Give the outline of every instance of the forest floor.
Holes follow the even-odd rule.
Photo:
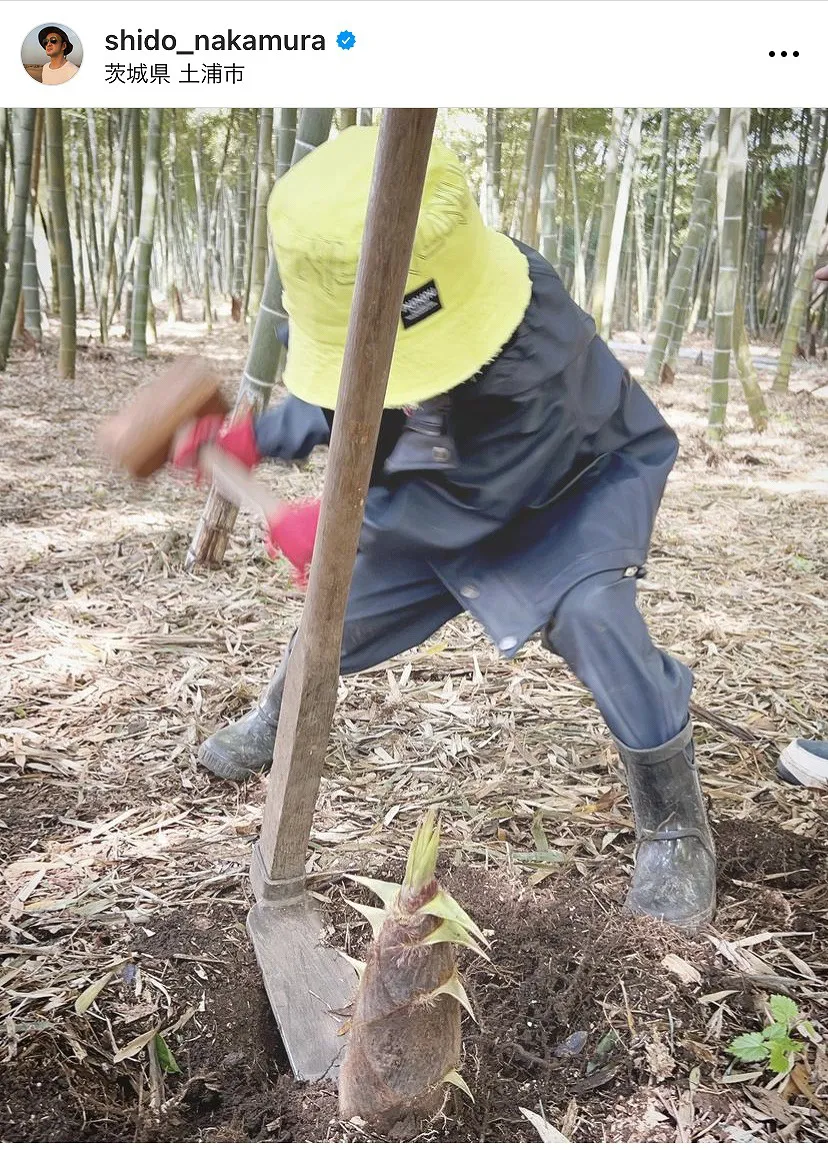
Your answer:
[[[366,926],[348,906],[345,873],[398,874],[413,827],[425,806],[443,811],[445,883],[491,937],[491,961],[460,959],[479,1023],[464,1022],[464,1075],[475,1101],[454,1093],[436,1122],[397,1134],[422,1142],[538,1141],[521,1108],[543,1116],[573,1141],[817,1142],[828,1138],[828,795],[780,785],[773,773],[778,749],[794,736],[828,737],[827,561],[828,404],[808,393],[828,381],[826,364],[796,365],[796,394],[769,397],[773,418],[764,436],[751,432],[738,384],[734,384],[727,443],[718,451],[705,444],[705,370],[683,360],[677,380],[654,395],[683,444],[667,490],[640,599],[656,640],[694,668],[697,750],[718,846],[720,899],[716,925],[694,940],[620,914],[632,860],[633,822],[610,742],[594,704],[559,659],[532,643],[511,663],[498,657],[476,625],[461,618],[411,654],[342,683],[311,846],[310,881],[329,922],[330,942],[358,956],[367,947]],[[0,1134],[5,1141],[369,1141],[360,1125],[339,1122],[332,1085],[296,1085],[289,1073],[245,931],[250,853],[259,825],[266,783],[221,784],[195,765],[194,750],[204,735],[248,709],[298,620],[302,601],[284,566],[266,559],[255,522],[242,514],[222,569],[186,574],[181,567],[205,494],[170,474],[142,487],[110,473],[94,446],[98,423],[176,354],[198,351],[218,361],[232,399],[245,352],[244,333],[223,319],[210,336],[195,322],[164,327],[147,363],[132,360],[123,341],[81,347],[75,384],[57,380],[53,329],[41,359],[15,351],[0,385]],[[768,995],[787,994],[814,1026],[790,1076],[733,1061],[725,1049],[735,1036],[766,1026]],[[264,475],[290,497],[319,490],[324,461],[322,452],[307,466],[268,465]],[[622,355],[636,375],[644,356]]]

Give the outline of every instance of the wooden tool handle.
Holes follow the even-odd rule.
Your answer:
[[[254,513],[259,515],[265,524],[285,506],[266,486],[252,478],[247,470],[234,458],[213,444],[207,444],[199,450],[199,462],[222,495],[237,506],[243,506]]]
[[[257,898],[278,901],[304,879],[307,848],[335,703],[345,611],[408,271],[437,109],[387,110],[383,114],[327,465],[320,520],[304,612],[289,663],[256,863],[251,873]]]

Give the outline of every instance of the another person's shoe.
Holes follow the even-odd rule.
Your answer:
[[[287,667],[287,654],[274,674],[255,707],[240,720],[214,733],[198,748],[197,761],[215,776],[240,783],[271,766]]]
[[[692,935],[712,920],[716,904],[716,863],[714,847],[698,772],[694,760],[692,725],[689,721],[685,728],[673,739],[659,747],[643,750],[633,749],[616,742],[625,768],[635,822],[637,846],[633,877],[625,906],[629,913],[666,922]]]
[[[828,789],[828,742],[815,740],[795,739],[782,751],[777,763],[777,774],[784,781],[795,785],[813,788]]]

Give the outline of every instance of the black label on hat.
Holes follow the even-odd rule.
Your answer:
[[[443,308],[441,303],[435,282],[431,281],[404,296],[401,312],[401,320],[404,328],[408,329]]]

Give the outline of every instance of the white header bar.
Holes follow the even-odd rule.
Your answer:
[[[314,0],[275,3],[258,0],[123,0],[60,0],[46,5],[7,2],[3,6],[2,87],[5,106],[160,106],[173,107],[288,106],[820,106],[827,101],[828,4],[817,0],[530,0]],[[24,69],[20,45],[39,25],[31,24],[34,16],[54,20],[77,37],[81,70],[64,85],[40,84]]]

